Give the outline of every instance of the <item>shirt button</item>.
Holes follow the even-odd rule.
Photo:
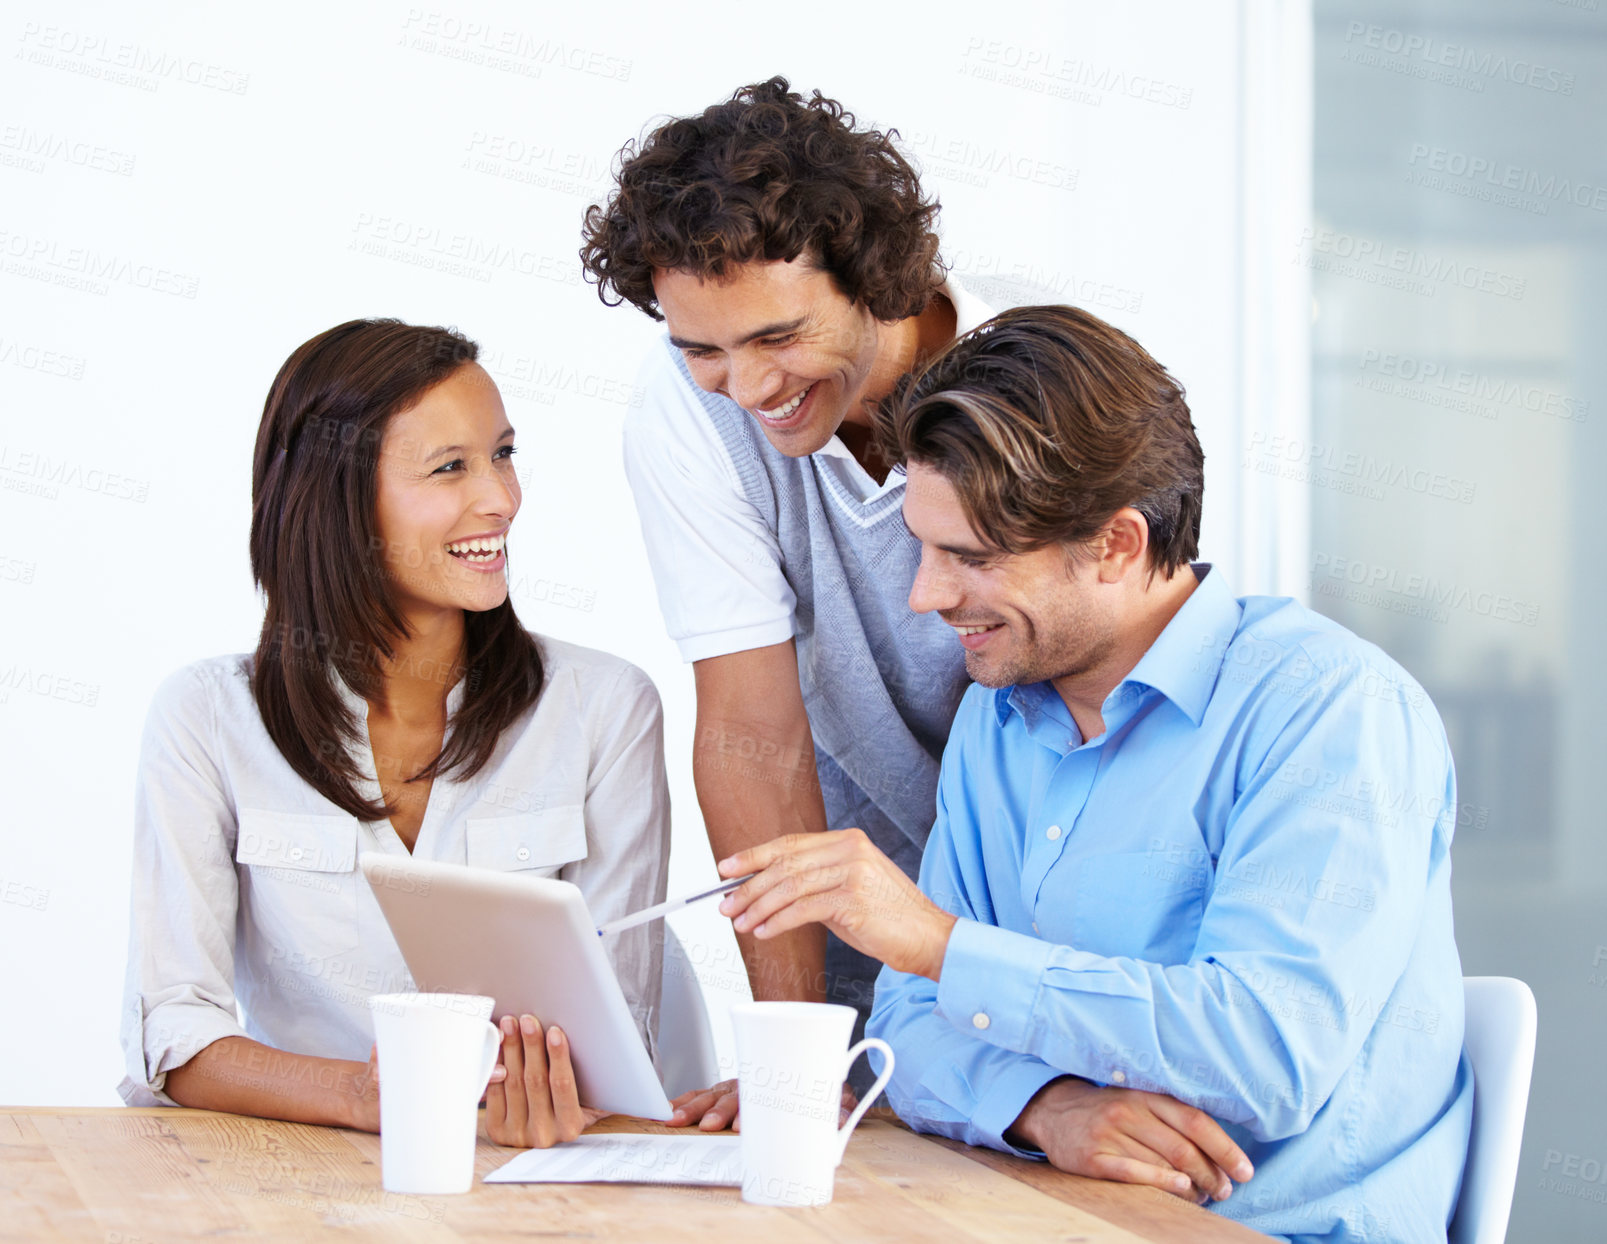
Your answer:
[[[976,1029],[983,1030],[987,1029],[991,1023],[990,1017],[984,1012],[978,1011],[973,1017],[972,1021],[973,1025]]]
[[[521,861],[525,861],[529,859],[530,855],[530,851],[528,847],[524,846],[519,846],[515,853],[517,859]]]
[[[1062,834],[1062,828],[1057,824],[1048,827],[1046,831],[1046,837],[1051,841],[1058,840]]]
[[[1124,1072],[1118,1069],[1112,1072],[1111,1077],[1111,1081],[1116,1084],[1124,1084],[1127,1078]]]
[[[299,847],[295,847],[290,850],[289,854],[289,858],[294,861],[298,861],[302,859],[304,854],[303,849]]]

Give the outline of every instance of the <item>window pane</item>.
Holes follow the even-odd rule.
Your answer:
[[[1533,986],[1540,1008],[1539,1045],[1509,1239],[1600,1241],[1607,1227],[1607,1077],[1601,1073],[1602,1034],[1607,1031],[1607,865],[1600,805],[1607,604],[1597,550],[1607,437],[1607,6],[1600,0],[1352,5],[1323,0],[1316,5],[1314,222],[1295,253],[1314,278],[1312,442],[1273,447],[1310,485],[1312,509],[1311,604],[1384,648],[1422,681],[1442,713],[1456,758],[1460,805],[1453,860],[1457,926],[1465,974],[1518,975]]]

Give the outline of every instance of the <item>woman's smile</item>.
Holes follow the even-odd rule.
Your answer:
[[[448,553],[469,568],[478,572],[487,573],[500,571],[506,566],[506,529],[495,534],[471,537],[447,543],[446,548]]]

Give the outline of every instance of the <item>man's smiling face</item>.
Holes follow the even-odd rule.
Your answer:
[[[709,280],[682,270],[657,270],[653,287],[673,343],[681,350],[693,379],[703,390],[727,395],[754,417],[767,440],[782,453],[798,458],[822,449],[844,421],[869,422],[860,406],[879,346],[879,322],[841,293],[828,273],[802,259],[741,264],[726,279]]]
[[[995,688],[1080,676],[1108,659],[1116,642],[1118,595],[1101,582],[1093,557],[1074,557],[1060,544],[1013,555],[991,547],[974,532],[954,485],[935,468],[914,460],[908,463],[903,513],[908,528],[921,544],[921,562],[908,602],[916,613],[937,612],[954,630],[964,650],[967,673],[976,682]]]

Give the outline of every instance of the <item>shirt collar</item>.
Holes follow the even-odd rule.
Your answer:
[[[956,310],[956,338],[966,334],[992,318],[995,313],[983,300],[964,288],[951,271],[941,287],[941,291],[949,300]]]
[[[329,668],[332,684],[345,706],[354,716],[358,722],[366,722],[369,711],[367,701],[349,686],[336,668],[332,664]],[[448,721],[456,714],[461,705],[466,687],[466,679],[461,677],[448,692],[446,706]]]
[[[1019,713],[1030,735],[1035,734],[1042,726],[1052,726],[1056,734],[1064,733],[1068,727],[1075,734],[1076,728],[1068,710],[1050,682],[1042,682],[1003,687],[995,692],[995,710],[999,724],[1003,725],[1012,712]]]
[[[1242,609],[1221,571],[1214,571],[1209,563],[1197,563],[1192,567],[1199,578],[1198,585],[1123,682],[1148,686],[1162,693],[1182,710],[1196,726],[1200,724],[1213,691],[1225,653],[1240,624]],[[1120,685],[1112,695],[1121,693]]]
[[[1210,563],[1196,563],[1191,567],[1198,578],[1198,585],[1137,664],[1107,698],[1107,708],[1117,701],[1129,684],[1152,688],[1172,700],[1198,727],[1214,689],[1225,652],[1240,624],[1242,609],[1221,571],[1214,571]],[[999,725],[1003,726],[1013,710],[1019,713],[1030,733],[1047,715],[1061,725],[1060,718],[1070,716],[1049,682],[999,688],[995,693],[994,708]],[[1062,706],[1062,713],[1054,713],[1055,704]]]
[[[948,273],[938,291],[949,300],[956,312],[956,339],[991,319],[994,313],[983,301],[963,288],[953,274]],[[835,433],[822,448],[816,451],[817,456],[846,459],[858,465],[857,460]],[[884,492],[895,483],[903,484],[905,476],[903,467],[894,467],[881,488]]]

